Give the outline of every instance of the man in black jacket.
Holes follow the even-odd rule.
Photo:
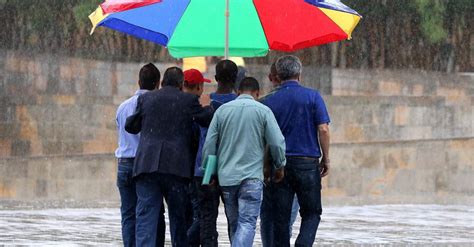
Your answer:
[[[185,212],[186,208],[188,184],[193,174],[193,167],[195,155],[193,151],[193,121],[203,126],[209,126],[213,113],[212,109],[201,107],[197,96],[181,92],[184,76],[182,70],[174,66],[165,71],[161,89],[143,95],[138,98],[136,112],[128,118],[125,129],[130,133],[135,134],[140,133],[141,137],[134,164],[134,173],[138,198],[136,220],[136,246],[154,246],[156,237],[158,217],[160,210],[160,206],[164,197],[167,203],[170,221],[170,230],[172,238],[173,246],[188,246]]]

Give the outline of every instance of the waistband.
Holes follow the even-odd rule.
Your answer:
[[[121,163],[132,163],[134,162],[134,158],[118,158],[118,162]]]
[[[319,161],[319,158],[312,157],[298,156],[288,156],[286,157],[287,159],[302,160],[315,161]]]

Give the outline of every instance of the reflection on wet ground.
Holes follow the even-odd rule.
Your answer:
[[[474,244],[474,208],[469,206],[413,205],[378,205],[368,206],[326,207],[317,236],[317,243],[326,245],[341,244],[351,245],[372,244],[408,244],[433,245],[437,244],[462,245],[470,246]],[[9,208],[2,205],[0,209],[0,245],[120,245],[120,216],[118,208],[47,209],[23,209]],[[218,226],[220,246],[228,246],[225,217],[221,208]],[[257,230],[255,246],[261,245],[259,229]],[[299,218],[294,228],[294,233],[298,233],[299,223]],[[168,233],[167,240],[169,244],[170,237]],[[294,239],[297,234],[293,234]]]

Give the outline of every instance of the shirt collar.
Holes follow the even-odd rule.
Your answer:
[[[242,94],[238,96],[237,99],[252,99],[253,100],[254,99],[251,95],[247,94]]]
[[[149,92],[149,90],[144,89],[140,89],[136,91],[135,94],[136,95],[141,95],[147,92]]]
[[[298,86],[299,84],[300,83],[296,80],[290,80],[282,82],[280,87],[294,86]]]

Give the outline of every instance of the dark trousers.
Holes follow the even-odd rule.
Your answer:
[[[187,195],[189,183],[188,179],[168,174],[154,173],[146,173],[136,177],[137,200],[136,221],[136,245],[141,247],[144,246],[155,246],[156,240],[156,233],[158,226],[158,219],[164,217],[159,217],[159,213],[163,207],[163,197],[168,205],[168,211],[170,223],[170,230],[172,242],[172,246],[181,247],[188,247],[186,216]]]
[[[274,192],[275,183],[271,182],[266,184],[264,188],[263,197],[260,216],[260,230],[262,245],[264,247],[274,247],[274,226],[276,219],[274,208],[275,201],[280,200],[280,196]],[[292,228],[297,218],[299,209],[299,204],[296,195],[293,200],[290,223],[289,226],[290,239],[292,235]]]
[[[196,235],[199,235],[200,244],[204,247],[218,247],[218,233],[216,227],[216,223],[219,212],[218,213],[221,192],[217,185],[208,185],[202,186],[202,177],[194,177],[192,186],[195,193],[193,207],[195,210],[196,220],[188,231],[188,236],[195,240],[189,244],[193,246],[195,245]]]
[[[201,245],[200,236],[200,210],[198,196],[198,188],[195,184],[194,179],[189,186],[189,198],[190,200],[188,206],[188,210],[192,211],[187,213],[188,223],[191,218],[191,223],[189,227],[187,232],[189,245],[191,247],[198,247]]]
[[[294,246],[312,246],[314,242],[320,221],[320,217],[322,213],[321,196],[321,179],[318,159],[307,159],[291,157],[287,157],[287,163],[285,169],[285,177],[282,182],[274,185],[275,192],[280,198],[274,201],[276,220],[274,226],[274,244],[279,247],[290,246],[290,235],[288,231],[291,217],[292,204],[295,193],[296,193],[300,206],[301,224],[300,231]]]

